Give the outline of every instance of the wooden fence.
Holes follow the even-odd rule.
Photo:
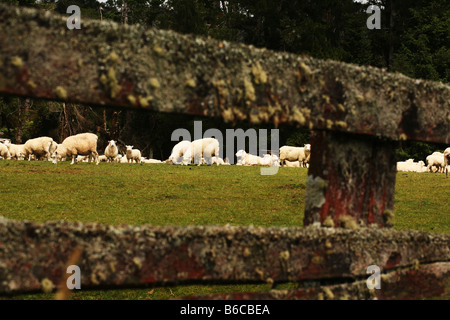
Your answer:
[[[272,284],[288,281],[318,284],[314,286],[301,286],[296,290],[274,290],[263,293],[244,293],[189,298],[314,299],[370,298],[391,299],[448,295],[450,288],[450,236],[413,231],[392,231],[396,165],[394,151],[398,141],[408,139],[449,144],[450,138],[450,87],[442,83],[413,79],[381,69],[322,60],[172,32],[82,19],[82,29],[68,30],[65,17],[35,10],[0,5],[0,29],[4,33],[0,40],[0,93],[35,98],[41,98],[101,106],[113,106],[218,117],[227,122],[246,121],[253,123],[286,123],[311,129],[312,153],[306,188],[304,228],[264,228],[217,226],[192,227],[108,226],[93,223],[59,222],[37,223],[0,220],[0,294],[37,291],[57,285],[64,276],[66,264],[74,259],[74,252],[80,255],[77,263],[83,271],[82,288],[125,287],[150,284],[161,285],[191,283],[236,283],[262,281]],[[381,267],[382,290],[369,290],[366,285],[368,265]]]

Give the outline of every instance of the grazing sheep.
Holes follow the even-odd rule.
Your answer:
[[[111,140],[107,142],[109,143],[105,149],[104,154],[107,158],[107,162],[112,162],[118,155],[118,148],[116,144],[116,141],[112,140]]]
[[[434,165],[437,169],[437,172],[440,173],[444,173],[444,154],[439,152],[434,152],[434,153],[428,156],[427,156],[426,160],[427,164],[427,167],[430,172],[432,172],[432,168]]]
[[[193,162],[199,166],[200,166],[202,157],[203,157],[209,166],[212,162],[212,156],[219,156],[219,141],[214,138],[204,138],[202,139],[194,140],[191,144],[189,149],[184,153],[183,158],[183,163],[191,163]]]
[[[187,140],[183,140],[175,145],[172,150],[170,157],[166,160],[166,163],[179,164],[187,165],[190,162],[184,162],[184,155],[190,150],[191,144],[191,142]]]
[[[0,155],[2,158],[3,159],[10,159],[11,157],[10,153],[7,146],[5,144],[1,143],[0,144]]]
[[[133,149],[133,146],[129,145],[126,145],[126,156],[128,163],[132,163],[134,161],[137,163],[141,163],[141,154],[140,150],[137,149]]]
[[[97,150],[97,146],[98,136],[92,133],[82,133],[68,137],[60,144],[58,144],[56,149],[52,155],[53,161],[56,165],[59,156],[63,158],[66,157],[72,157],[72,161],[71,164],[76,164],[78,160],[78,155],[88,156],[88,162],[90,162],[93,157],[98,166],[99,160],[99,156]]]
[[[51,156],[52,159],[51,159],[54,163],[54,157],[58,158],[57,159],[57,161],[66,161],[66,152],[61,152],[62,149],[60,149],[60,151],[58,155],[54,155],[54,152]],[[78,158],[82,157],[84,160],[84,157],[80,156],[77,157],[78,161],[82,161],[83,160]],[[58,148],[59,144],[56,144],[56,148]]]
[[[5,143],[5,144],[9,151],[10,155],[10,157],[15,159],[18,160],[23,160],[25,157],[26,152],[25,151],[24,144],[11,144],[9,141]]]
[[[304,147],[298,147],[284,146],[280,148],[280,161],[281,165],[283,165],[286,159],[287,160],[292,162],[297,161],[302,165],[300,166],[306,167],[306,166],[309,161],[311,149],[311,145],[309,144],[305,144]]]
[[[30,161],[33,154],[37,160],[43,158],[49,160],[51,155],[53,154],[57,147],[57,144],[52,138],[43,136],[45,137],[40,137],[28,140],[24,145],[25,153],[25,158],[28,158],[28,161]]]
[[[450,147],[449,147],[445,149],[444,154],[444,163],[446,176],[448,179],[448,168],[450,165]]]

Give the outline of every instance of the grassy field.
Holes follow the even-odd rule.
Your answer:
[[[181,225],[250,225],[267,227],[272,226],[302,226],[307,169],[299,168],[281,168],[277,174],[272,176],[260,176],[260,168],[235,166],[189,166],[151,165],[103,163],[98,166],[82,163],[72,166],[68,162],[55,165],[49,162],[0,161],[0,215],[10,219],[40,221],[52,220],[87,221],[116,225],[121,224]],[[395,198],[395,229],[401,230],[412,229],[438,233],[450,233],[450,213],[448,209],[450,202],[450,179],[446,179],[444,175],[427,173],[398,173]],[[73,299],[162,299],[197,294],[243,291],[261,291],[269,289],[267,285],[253,285],[181,286],[166,288],[153,288],[101,291],[86,290],[72,295]],[[19,299],[51,299],[54,295],[35,294],[12,297]],[[296,284],[284,284],[282,288],[292,288]]]

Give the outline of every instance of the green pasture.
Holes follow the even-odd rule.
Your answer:
[[[75,165],[65,162],[54,165],[50,162],[0,161],[0,214],[8,219],[29,220],[40,222],[51,220],[85,221],[116,225],[121,224],[178,225],[250,225],[266,227],[275,226],[303,226],[305,187],[308,170],[301,168],[280,168],[277,174],[270,176],[260,175],[260,168],[236,166],[179,166],[159,164],[128,164],[106,163],[95,164],[81,163]],[[443,174],[423,173],[401,173],[397,173],[394,229],[401,230],[412,229],[436,233],[450,233],[450,181]],[[163,299],[191,295],[244,291],[257,291],[270,290],[267,284],[246,284],[242,285],[192,285],[172,287],[111,290],[82,290],[71,295],[72,299]],[[2,298],[29,299],[52,299],[54,295],[33,294]],[[276,288],[293,288],[296,284],[284,284]]]

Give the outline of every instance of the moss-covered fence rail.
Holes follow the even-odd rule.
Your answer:
[[[0,222],[0,293],[40,290],[44,284],[55,283],[63,276],[63,267],[77,247],[80,251],[79,263],[87,276],[81,278],[85,287],[178,283],[193,281],[219,282],[260,281],[273,282],[314,280],[324,285],[287,292],[273,291],[268,294],[245,294],[215,297],[291,298],[350,297],[408,298],[448,294],[450,265],[449,246],[450,236],[410,232],[397,232],[385,227],[392,226],[396,169],[394,151],[397,141],[407,139],[444,143],[450,143],[450,87],[441,83],[413,79],[381,69],[353,65],[255,48],[251,46],[139,27],[82,19],[81,29],[69,30],[66,25],[67,18],[41,11],[0,5],[0,94],[49,99],[101,106],[113,106],[218,117],[227,122],[246,121],[253,123],[286,123],[312,129],[312,153],[306,192],[304,229],[263,229],[216,227],[159,228],[155,227],[112,227],[89,224],[32,223],[7,221]],[[368,290],[364,280],[368,265],[379,265],[386,290]]]

